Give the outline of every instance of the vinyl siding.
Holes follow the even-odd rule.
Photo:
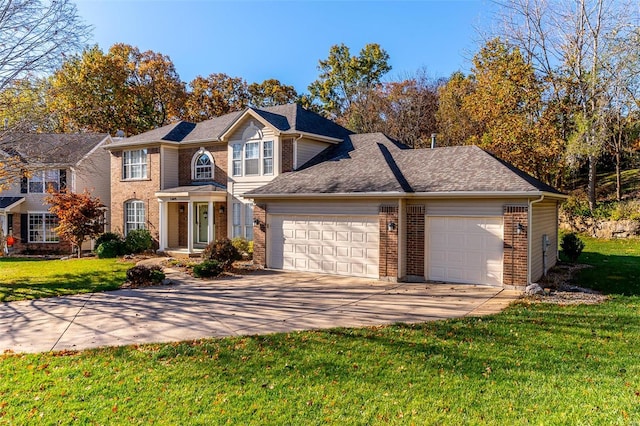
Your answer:
[[[302,139],[296,142],[296,156],[295,167],[299,168],[302,166],[329,146],[329,144],[321,142],[314,141]]]
[[[297,215],[299,214],[312,215],[316,214],[321,215],[378,215],[378,212],[380,203],[373,201],[356,201],[352,202],[338,201],[327,201],[323,202],[313,201],[308,201],[284,202],[269,202],[267,205],[267,214],[290,214]]]
[[[175,188],[179,186],[179,150],[165,147],[161,147],[161,189]]]
[[[236,130],[228,137],[229,141],[242,141],[243,134],[250,126],[252,122],[259,129],[260,129],[263,135],[263,140],[274,140],[275,134],[272,128],[264,126],[263,124],[256,120],[252,118],[247,118],[242,124],[238,126]]]
[[[547,263],[546,268],[547,270],[556,264],[558,252],[558,236],[557,231],[558,227],[557,202],[552,201],[533,204],[532,227],[532,231],[531,236],[532,240],[531,265],[531,278],[532,282],[538,281],[543,275],[543,251],[542,240],[544,233],[548,236],[550,244],[547,250]]]
[[[111,204],[110,166],[110,154],[101,145],[93,152],[80,162],[75,169],[75,176],[71,179],[67,175],[68,185],[73,185],[72,190],[78,193],[82,193],[85,189],[89,190],[92,196],[100,198],[101,202],[110,209]]]
[[[467,199],[465,200],[423,200],[421,203],[426,205],[426,214],[429,216],[468,216],[472,217],[495,216],[503,216],[503,206],[506,204],[527,204],[521,200],[503,200],[505,199],[481,200]]]

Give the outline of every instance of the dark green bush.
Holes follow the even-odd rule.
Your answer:
[[[103,243],[112,241],[116,241],[121,242],[122,238],[119,234],[111,232],[106,232],[97,237],[95,244],[96,249]]]
[[[231,267],[234,261],[242,259],[239,252],[229,239],[222,239],[209,244],[202,253],[202,258],[204,261],[211,260],[215,260],[222,264],[223,269],[227,270]]]
[[[160,283],[165,277],[161,267],[156,265],[148,266],[142,265],[138,265],[129,269],[126,274],[127,278],[127,281],[134,285],[138,285],[155,284]]]
[[[219,275],[223,272],[223,265],[219,262],[215,260],[206,260],[199,264],[193,266],[193,273],[195,277],[200,278],[206,278],[215,277]]]
[[[145,229],[138,229],[129,231],[125,239],[125,247],[127,254],[135,254],[144,252],[151,249],[153,245],[153,240],[149,231]]]
[[[583,241],[574,233],[569,233],[562,236],[561,247],[563,252],[568,259],[573,263],[575,263],[581,254],[585,246]]]
[[[119,240],[108,240],[98,245],[95,251],[99,258],[114,258],[123,254],[124,254],[124,245],[123,241]]]

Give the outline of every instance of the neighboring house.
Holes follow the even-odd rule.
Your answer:
[[[130,229],[149,228],[158,242],[160,251],[194,253],[216,238],[241,236],[254,241],[254,260],[268,268],[336,274],[392,280],[421,280],[483,284],[521,288],[539,279],[557,260],[557,208],[564,195],[474,146],[411,150],[381,134],[354,134],[332,122],[293,104],[263,109],[251,108],[197,124],[181,122],[126,139],[116,140],[106,148],[111,152],[112,198],[112,228],[127,233]]]
[[[109,134],[47,134],[7,133],[0,140],[0,156],[18,157],[25,164],[26,176],[18,176],[8,189],[0,193],[0,227],[5,235],[11,235],[15,238],[14,252],[19,253],[29,252],[38,253],[69,253],[71,249],[69,241],[61,241],[53,230],[57,225],[57,217],[49,212],[44,200],[49,189],[58,190],[65,188],[73,192],[83,192],[86,188],[94,197],[98,197],[108,210],[110,202],[109,156],[102,148],[110,139]]]

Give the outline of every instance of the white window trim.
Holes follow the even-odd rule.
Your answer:
[[[140,149],[130,150],[124,150],[122,156],[122,180],[132,181],[137,180],[148,180],[148,151],[145,147]],[[131,163],[127,164],[126,161],[127,154],[132,155],[130,154],[134,152],[142,152],[144,160],[136,163]],[[144,166],[142,176],[138,177],[127,176],[127,166],[130,174],[133,166]]]
[[[215,176],[215,162],[213,157],[211,153],[207,150],[201,147],[194,155],[191,162],[191,174],[192,180],[197,181],[213,181]],[[202,155],[206,155],[209,159],[211,163],[210,168],[211,166],[211,176],[204,178],[197,178],[197,170],[198,166],[196,164],[198,160]]]
[[[47,178],[47,174],[51,173],[55,174],[55,181],[56,187],[57,185],[56,191],[60,191],[60,169],[49,169],[45,170],[39,170],[32,173],[32,176],[27,178],[27,193],[34,194],[46,194],[48,189],[47,185],[54,182],[53,180]],[[31,186],[32,180],[34,176],[38,176],[41,180],[42,186],[42,191],[31,191]]]
[[[145,204],[143,200],[133,199],[125,201],[123,208],[124,218],[124,231],[125,237],[129,231],[136,229],[147,229],[146,222],[146,208]],[[128,222],[128,205],[140,205],[142,210],[142,222],[137,221],[137,214],[134,214],[134,221]],[[136,226],[132,228],[129,227],[129,224],[135,224]],[[137,213],[136,209],[133,210]]]
[[[247,140],[243,142],[234,142],[230,144],[231,150],[230,159],[231,157],[231,170],[230,175],[233,177],[249,177],[274,176],[275,172],[275,156],[276,151],[274,139],[258,140],[253,139],[251,140]],[[246,163],[247,160],[256,160],[256,158],[249,159],[246,157],[247,153],[246,148],[248,144],[258,144],[258,174],[247,174],[246,171],[247,170]],[[269,173],[265,173],[264,168],[264,159],[272,159],[272,171]],[[272,144],[271,155],[270,157],[265,157],[264,152],[264,146],[265,142],[269,142]],[[239,150],[240,158],[238,159],[234,159],[234,151],[233,153],[234,146],[240,147],[240,152]],[[234,168],[234,163],[239,162],[240,166],[240,173],[236,175]]]
[[[56,244],[60,242],[58,235],[51,229],[51,233],[55,235],[55,240],[46,241],[47,230],[46,221],[46,216],[56,216],[51,213],[47,212],[29,212],[27,218],[28,243],[49,244]],[[40,216],[42,219],[42,225],[41,229],[36,231],[41,233],[43,239],[39,240],[32,239],[32,231],[31,220],[32,216]]]

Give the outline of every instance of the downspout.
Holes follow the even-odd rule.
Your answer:
[[[538,203],[543,201],[545,197],[544,193],[539,199],[535,200],[529,200],[528,213],[528,220],[527,235],[528,241],[527,264],[527,285],[532,284],[532,267],[531,263],[532,257],[532,246],[533,242],[532,235],[533,234],[532,230],[533,204]]]

